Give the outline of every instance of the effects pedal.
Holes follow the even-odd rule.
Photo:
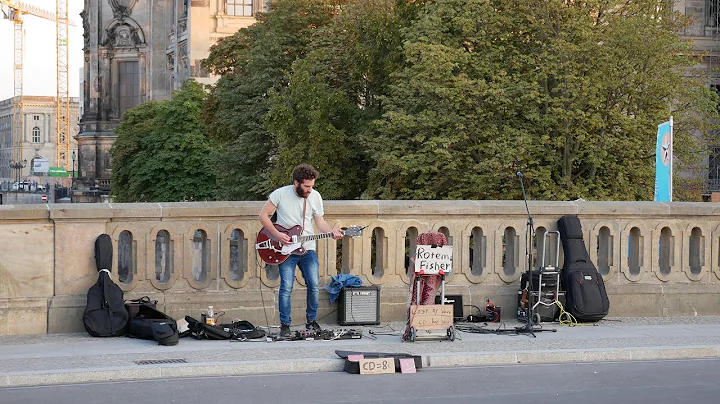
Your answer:
[[[328,329],[329,330],[311,331],[310,330],[296,331],[292,332],[289,336],[282,338],[278,338],[278,340],[291,341],[303,341],[326,340],[362,339],[362,331],[354,329],[336,329],[332,330]]]
[[[496,323],[500,322],[501,316],[501,310],[500,306],[495,306],[493,302],[488,301],[486,305],[486,322],[492,323]]]

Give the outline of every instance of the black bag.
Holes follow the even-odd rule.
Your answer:
[[[583,240],[581,225],[578,216],[564,216],[557,222],[564,251],[564,265],[562,271],[562,280],[566,293],[566,310],[579,321],[598,321],[606,316],[609,311],[609,301],[602,276],[591,261]]]
[[[261,338],[266,336],[265,331],[258,329],[250,322],[243,320],[235,321],[229,324],[214,325],[210,325],[200,322],[189,316],[186,316],[185,319],[188,323],[188,332],[183,334],[182,336],[190,335],[197,339],[222,340],[243,340]]]
[[[157,300],[152,300],[147,296],[143,296],[143,297],[136,299],[125,300],[124,305],[128,312],[130,320],[131,319],[137,316],[140,306],[146,305],[153,308],[157,308]]]
[[[88,290],[86,307],[83,314],[83,322],[85,330],[93,337],[108,337],[125,335],[129,315],[124,305],[123,291],[110,279],[110,271],[113,255],[111,238],[106,234],[102,234],[95,240],[95,257],[97,269],[99,273],[97,282]]]
[[[174,319],[159,311],[150,305],[140,304],[137,308],[137,313],[135,317],[131,318],[128,324],[128,336],[136,338],[154,340],[159,343],[157,344],[170,346],[178,344],[179,338],[177,323]]]
[[[209,325],[199,321],[189,316],[184,316],[188,324],[188,332],[183,334],[183,336],[190,335],[197,339],[222,340],[228,340],[232,338],[232,333],[223,329],[223,327],[215,325]]]
[[[229,324],[224,324],[220,325],[225,331],[229,331],[232,335],[231,339],[237,339],[241,340],[262,338],[266,336],[265,331],[257,328],[253,324],[248,321],[244,320],[239,320],[233,322]]]

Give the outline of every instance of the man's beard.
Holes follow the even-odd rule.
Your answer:
[[[306,194],[303,188],[302,189],[302,185],[298,185],[295,187],[295,191],[298,196],[303,198],[307,198],[309,195],[309,193]]]

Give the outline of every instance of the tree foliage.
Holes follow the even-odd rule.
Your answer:
[[[326,199],[355,199],[365,190],[367,174],[372,164],[361,141],[371,121],[380,117],[383,110],[381,98],[389,84],[391,71],[400,61],[400,35],[393,3],[383,0],[351,0],[339,6],[339,13],[333,20],[313,33],[309,46],[312,50],[303,58],[295,61],[288,76],[289,85],[272,91],[271,104],[266,121],[267,132],[278,142],[277,160],[270,177],[271,186],[277,186],[286,183],[292,167],[302,162],[311,162],[322,174],[317,183]]]
[[[214,155],[217,166],[222,168],[218,173],[218,183],[222,198],[246,200],[265,199],[273,186],[269,179],[276,162],[278,150],[277,139],[268,133],[265,127],[265,116],[270,108],[269,94],[275,89],[281,89],[289,84],[288,74],[293,62],[303,57],[309,50],[309,44],[313,31],[327,24],[337,12],[336,0],[280,0],[272,2],[269,13],[257,13],[257,23],[221,41],[211,48],[210,54],[203,65],[213,73],[222,75],[213,90],[205,107],[204,120],[209,130],[209,135],[218,145],[218,152]]]
[[[549,0],[541,3],[516,0],[437,0],[417,13],[418,19],[404,31],[404,68],[394,73],[385,115],[373,125],[375,129],[367,144],[377,162],[366,193],[367,197],[394,199],[500,199],[521,197],[515,171],[523,170],[530,196],[540,199],[563,200],[581,197],[586,199],[645,200],[652,199],[656,124],[667,120],[673,107],[716,103],[701,81],[682,74],[699,60],[691,53],[691,44],[677,36],[686,21],[670,10],[670,3],[650,0],[637,2]],[[715,109],[706,108],[701,110],[675,109],[685,122],[692,120],[696,128],[718,117]],[[688,127],[675,132],[676,144],[693,144]]]
[[[123,115],[123,120],[116,130],[117,138],[111,150],[113,161],[113,171],[111,179],[114,200],[118,202],[146,202],[204,200],[214,199],[216,179],[210,160],[211,147],[205,133],[205,128],[200,121],[201,109],[206,95],[201,85],[193,81],[186,81],[180,90],[175,92],[171,100],[147,102],[129,110]]]
[[[113,187],[119,200],[195,199],[210,198],[250,200],[265,199],[269,191],[288,182],[292,168],[301,161],[315,165],[322,173],[317,185],[327,199],[377,198],[382,199],[518,199],[522,195],[515,172],[523,171],[529,198],[555,200],[575,199],[650,200],[653,193],[656,126],[674,116],[675,171],[700,172],[708,144],[716,143],[718,95],[708,90],[706,72],[696,66],[703,56],[693,51],[693,45],[679,36],[688,20],[671,10],[671,3],[663,0],[549,0],[538,2],[511,0],[275,0],[267,13],[259,13],[255,24],[217,42],[202,66],[220,78],[205,97],[188,88],[169,103],[149,103],[126,113],[114,151]],[[677,199],[692,199],[700,185],[696,178],[676,179]],[[186,136],[198,158],[187,160],[176,154]],[[197,183],[171,177],[164,167],[176,167],[175,175],[203,175]],[[195,101],[203,102],[201,115]],[[169,188],[154,194],[159,185]]]

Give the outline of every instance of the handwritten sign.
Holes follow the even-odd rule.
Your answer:
[[[416,373],[417,371],[415,366],[415,362],[414,358],[400,358],[399,360],[401,369],[401,373]]]
[[[450,273],[452,270],[452,257],[453,251],[452,246],[439,246],[433,247],[430,245],[417,245],[415,257],[415,262],[414,269],[415,273],[428,275],[429,274],[441,274]]]
[[[453,325],[453,305],[411,305],[411,325],[417,330],[436,330],[446,328],[448,328]]]
[[[361,359],[359,362],[360,370],[360,374],[388,374],[395,373],[395,364],[393,358],[373,358],[371,359]]]

